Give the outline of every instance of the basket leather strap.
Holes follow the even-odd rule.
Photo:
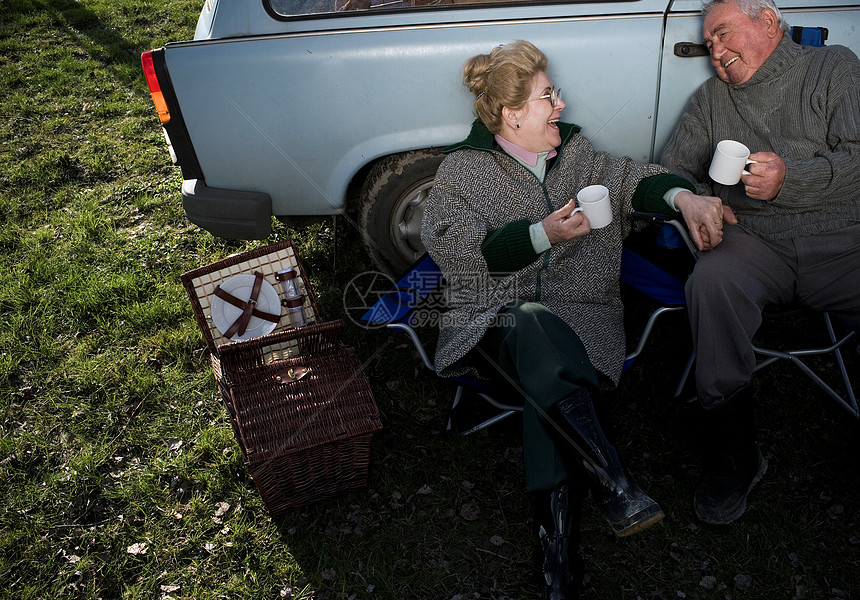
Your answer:
[[[237,334],[242,335],[244,334],[251,316],[255,316],[264,320],[277,323],[281,316],[263,312],[256,308],[257,301],[262,284],[263,278],[262,274],[258,272],[254,272],[255,279],[250,296],[249,301],[243,301],[225,291],[219,286],[214,289],[214,294],[226,302],[238,308],[242,309],[242,313],[224,334],[228,339]]]
[[[278,383],[291,383],[299,380],[305,377],[311,371],[311,367],[305,367],[300,365],[298,366],[290,367],[277,372],[276,371],[275,378]]]
[[[216,287],[214,294],[226,302],[236,307],[244,310],[246,302],[239,299],[225,291],[219,287]],[[255,308],[252,313],[252,316],[275,323],[279,322],[280,316],[275,314],[263,312]]]

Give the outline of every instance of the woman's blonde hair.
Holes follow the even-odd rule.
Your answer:
[[[531,94],[532,81],[537,74],[548,69],[548,58],[532,44],[526,41],[518,40],[511,43],[498,46],[489,53],[472,57],[465,64],[463,74],[463,82],[476,97],[474,103],[475,113],[491,133],[496,134],[502,132],[502,107],[518,110],[525,106]]]

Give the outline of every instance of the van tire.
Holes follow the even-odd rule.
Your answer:
[[[431,188],[437,170],[443,158],[439,149],[425,149],[388,156],[378,161],[372,168],[362,188],[360,198],[361,207],[360,222],[364,246],[375,266],[380,270],[392,276],[397,276],[424,254],[425,250],[420,238],[420,228],[426,200]]]

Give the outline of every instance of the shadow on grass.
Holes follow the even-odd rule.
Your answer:
[[[582,551],[586,561],[585,599],[689,598],[802,599],[858,598],[860,587],[860,470],[857,463],[858,424],[790,364],[777,364],[757,374],[754,380],[762,448],[772,466],[751,497],[748,512],[732,527],[711,527],[700,524],[693,514],[691,498],[701,474],[699,459],[690,451],[692,435],[684,402],[672,397],[690,348],[688,329],[682,313],[657,330],[644,355],[625,373],[611,406],[605,406],[606,423],[625,465],[667,513],[664,521],[643,533],[622,540],[614,537],[593,502],[585,502]],[[305,582],[321,599],[351,597],[516,599],[538,597],[533,558],[535,544],[524,480],[520,418],[514,418],[467,438],[444,432],[453,391],[449,385],[422,371],[410,344],[390,332],[348,330],[347,338],[365,358],[387,345],[382,355],[365,365],[386,427],[374,440],[368,489],[295,511],[279,521],[279,530],[310,581]],[[631,302],[631,337],[646,306]],[[856,375],[860,361],[850,346],[848,370]],[[360,264],[347,261],[337,279],[346,279]],[[793,337],[805,337],[809,329],[801,322]],[[814,360],[816,367],[828,367],[826,360]]]
[[[315,598],[381,597],[402,598],[523,598],[533,596],[530,536],[521,457],[520,426],[515,419],[491,432],[465,437],[444,431],[447,392],[439,396],[435,383],[418,378],[416,386],[432,385],[421,396],[427,404],[408,408],[399,404],[397,387],[387,386],[389,394],[378,394],[387,427],[374,440],[368,491],[349,495],[290,513],[278,521],[279,528],[305,573],[315,573]],[[337,571],[335,565],[350,565],[349,572]]]
[[[77,0],[9,0],[4,3],[3,13],[0,17],[0,31],[4,31],[6,36],[10,36],[10,24],[20,28],[22,24],[28,23],[28,17],[43,22],[48,19],[57,30],[77,42],[76,45],[87,50],[94,62],[101,67],[111,70],[116,80],[125,85],[140,85],[141,89],[145,88],[140,62],[140,53],[149,48],[142,44],[151,43],[142,40],[153,39],[147,33],[152,25],[151,19],[143,17],[132,19],[133,23],[141,25],[140,40],[135,40],[106,25],[96,12]],[[147,11],[147,7],[143,5],[136,10]],[[188,35],[193,34],[193,25]]]

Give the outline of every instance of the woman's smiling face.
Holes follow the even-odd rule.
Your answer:
[[[560,116],[566,105],[560,98],[556,98],[555,106],[552,105],[550,98],[540,98],[540,96],[549,96],[553,90],[553,83],[544,72],[539,72],[532,81],[532,92],[526,106],[520,111],[520,116],[518,121],[519,127],[516,131],[516,139],[511,140],[527,150],[537,153],[547,152],[561,145],[561,136],[556,122],[560,119]]]

